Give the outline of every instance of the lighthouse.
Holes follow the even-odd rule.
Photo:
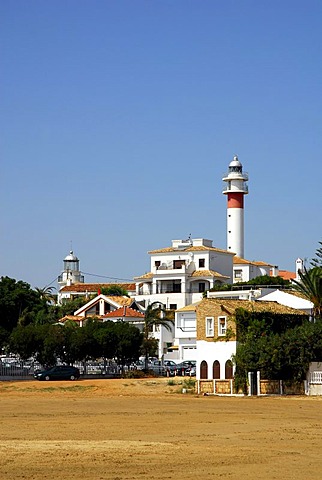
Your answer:
[[[81,273],[79,267],[79,259],[75,256],[73,251],[71,250],[68,255],[64,258],[64,270],[61,275],[58,276],[58,283],[61,288],[65,286],[69,286],[73,284],[84,283],[84,277]]]
[[[248,174],[243,173],[243,167],[239,160],[236,154],[230,163],[228,173],[224,176],[223,181],[225,182],[223,194],[227,195],[227,250],[236,253],[237,256],[244,258],[244,195],[248,193],[248,187],[246,183],[248,180]]]

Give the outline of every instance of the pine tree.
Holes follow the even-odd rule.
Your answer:
[[[316,256],[316,258],[313,258],[310,262],[313,267],[322,267],[322,242],[319,242],[320,247],[317,249],[315,254]]]

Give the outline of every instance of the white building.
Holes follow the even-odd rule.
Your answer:
[[[186,240],[172,240],[172,246],[150,251],[150,272],[135,278],[136,286],[135,300],[145,305],[157,301],[163,303],[167,308],[175,310],[199,301],[202,297],[203,292],[213,287],[217,284],[232,283],[233,267],[233,253],[212,246],[212,241],[205,239],[192,239]]]
[[[175,322],[173,346],[168,349],[169,352],[166,357],[168,359],[172,359],[180,362],[184,360],[196,360],[196,337],[197,333],[196,324],[196,308],[199,302],[183,307],[175,312]]]
[[[236,256],[233,259],[233,283],[246,282],[260,276],[268,275],[269,276],[278,276],[278,267],[271,264],[266,263],[262,261],[250,261],[240,257]]]
[[[286,291],[277,289],[267,294],[262,296],[258,300],[264,301],[268,301],[277,302],[278,304],[293,308],[293,309],[300,310],[305,312],[309,315],[311,315],[313,310],[313,303],[297,294],[296,292]]]
[[[235,367],[232,362],[233,356],[236,352],[238,340],[236,326],[236,312],[240,308],[252,312],[266,312],[274,314],[285,315],[297,315],[306,316],[305,312],[282,305],[275,302],[263,301],[235,299],[205,298],[196,307],[197,325],[197,380],[203,379],[206,380],[229,380],[233,378]]]

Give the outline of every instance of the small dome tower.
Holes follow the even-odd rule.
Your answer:
[[[64,286],[79,283],[84,283],[84,277],[81,273],[79,269],[79,259],[75,256],[73,251],[71,250],[68,255],[64,259],[64,269],[62,273],[58,278],[58,283],[61,289]]]

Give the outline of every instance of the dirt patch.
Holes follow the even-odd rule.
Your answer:
[[[115,380],[84,380],[76,382],[0,382],[0,480],[25,479],[37,480],[50,479],[60,480],[145,479],[194,479],[198,478],[251,479],[321,479],[321,449],[322,399],[311,397],[228,398],[182,394],[182,380],[154,379],[119,379]]]

